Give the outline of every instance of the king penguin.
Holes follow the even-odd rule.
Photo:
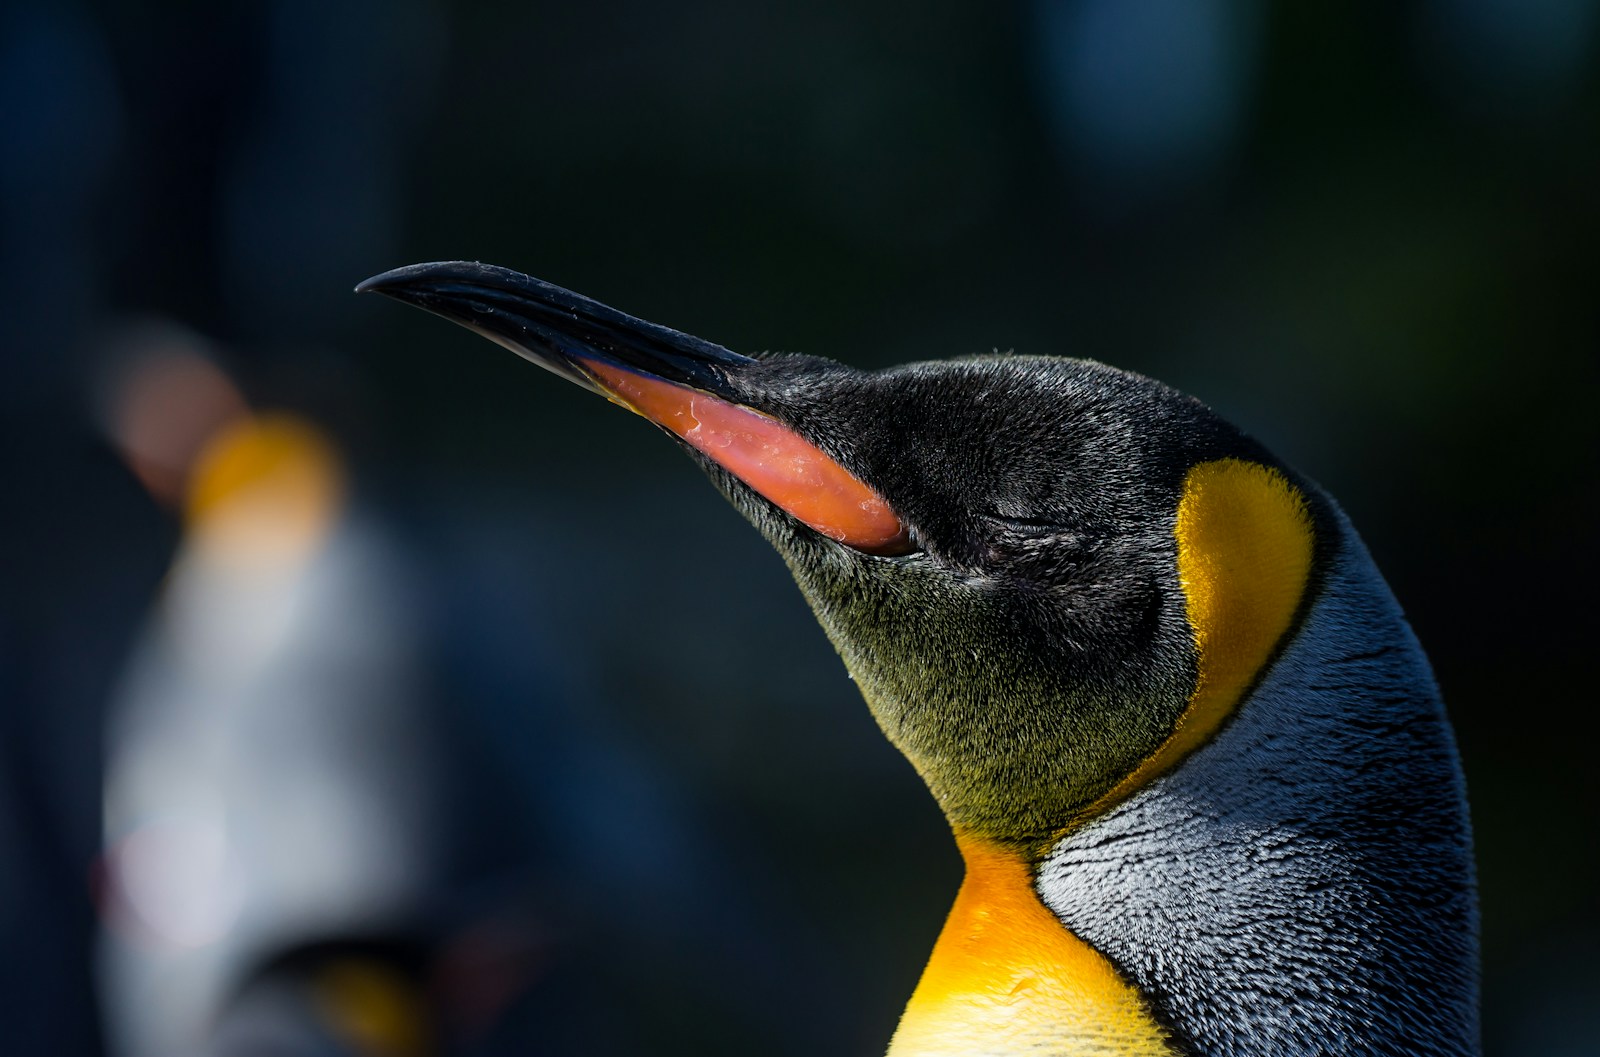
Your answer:
[[[1198,401],[1147,378],[1085,360],[993,354],[867,372],[809,355],[747,357],[504,268],[453,261],[399,268],[359,285],[455,321],[656,424],[678,441],[782,556],[890,741],[910,760],[945,813],[966,864],[964,883],[889,1046],[890,1056],[1280,1057],[1312,1054],[1465,1055],[1479,1053],[1477,915],[1470,829],[1454,740],[1424,653],[1359,538],[1333,499]]]

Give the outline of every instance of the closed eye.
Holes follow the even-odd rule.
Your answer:
[[[1042,563],[1060,572],[1069,571],[1092,559],[1106,542],[1105,534],[1080,526],[1070,526],[1054,519],[1041,517],[1017,517],[987,513],[983,518],[991,527],[991,535],[987,545],[992,560],[1035,565]]]
[[[1001,528],[1029,535],[1054,535],[1075,534],[1074,530],[1058,522],[1044,518],[1015,517],[997,514],[984,514],[984,519]]]

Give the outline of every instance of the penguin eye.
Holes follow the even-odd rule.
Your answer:
[[[1072,530],[1060,523],[1044,518],[1017,517],[991,513],[984,515],[985,520],[1002,529],[1020,534],[1037,536],[1071,534]]]
[[[995,514],[984,514],[982,519],[989,524],[991,539],[1009,541],[1018,546],[1035,547],[1048,546],[1057,550],[1079,552],[1094,549],[1101,540],[1101,536],[1080,526],[1067,525],[1064,521],[1043,517],[1023,517]]]
[[[1045,582],[1059,582],[1070,578],[1092,558],[1100,541],[1098,535],[1045,518],[1023,518],[999,515],[983,515],[991,530],[985,549],[989,563],[1006,567],[1030,579]]]

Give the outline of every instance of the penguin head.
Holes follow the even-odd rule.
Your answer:
[[[683,444],[734,504],[780,552],[888,737],[917,768],[958,833],[1035,851],[1113,797],[1156,776],[1214,729],[1267,662],[1302,602],[1311,562],[1313,494],[1265,451],[1193,399],[1152,380],[1083,360],[1001,355],[914,364],[870,373],[810,355],[744,357],[503,268],[451,262],[398,269],[361,285],[450,318],[652,420]]]

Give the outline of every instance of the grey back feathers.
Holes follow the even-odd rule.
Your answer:
[[[1464,789],[1451,735],[1427,662],[1391,594],[1342,512],[1327,520],[1341,532],[1303,624],[1228,724],[1184,763],[1059,843],[1041,866],[1036,887],[1066,927],[1104,954],[1145,994],[1184,1050],[1205,1057],[1332,1054],[1464,1055],[1478,1053],[1477,913]]]

